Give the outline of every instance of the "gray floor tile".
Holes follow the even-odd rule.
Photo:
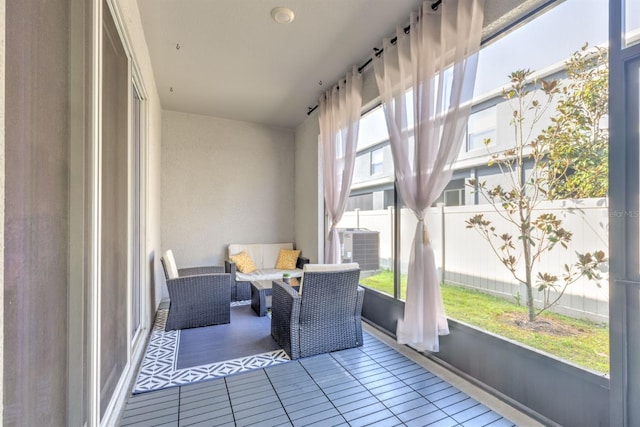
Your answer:
[[[493,422],[487,425],[486,427],[515,427],[515,424],[509,420],[505,418],[500,418],[500,419]]]
[[[373,425],[385,425],[390,426],[397,425],[401,423],[391,412],[386,409],[381,409],[381,410],[373,412],[367,415],[354,419],[348,420],[350,425],[353,427],[365,427]],[[388,421],[388,423],[382,423],[382,421]]]
[[[163,410],[158,410],[153,412],[133,415],[129,416],[124,416],[121,422],[122,426],[131,425],[140,425],[146,423],[158,423],[156,424],[166,423],[178,420],[178,406],[175,407],[167,408]]]
[[[415,372],[416,368],[423,369],[418,365],[414,362],[408,359],[405,359],[392,364],[384,364],[383,366],[390,372],[397,376],[403,374],[407,372]]]
[[[429,400],[435,403],[453,397],[460,394],[460,390],[447,384],[447,387],[443,388],[440,390],[430,394],[425,395]]]
[[[311,404],[305,407],[301,407],[296,410],[292,410],[289,408],[285,408],[291,420],[298,420],[304,418],[308,418],[308,419],[318,416],[316,414],[329,413],[333,416],[338,414],[336,408],[328,401],[326,401],[321,403]],[[323,418],[330,418],[327,416]]]
[[[391,417],[380,420],[372,420],[370,424],[367,425],[367,427],[392,427],[404,425],[397,417],[393,416],[391,416]]]
[[[397,382],[383,386],[371,389],[372,394],[382,401],[384,401],[398,397],[407,395],[413,393],[417,393],[401,381],[397,381]]]
[[[474,418],[481,416],[481,415],[490,411],[490,409],[485,406],[480,404],[463,411],[456,414],[452,415],[453,418],[460,423],[463,423]]]
[[[122,419],[122,426],[148,427],[153,426],[285,426],[312,425],[320,427],[333,426],[408,426],[429,425],[433,427],[473,426],[512,427],[512,423],[386,345],[366,334],[364,347],[315,356],[229,376],[224,378],[132,396],[128,400]]]
[[[287,415],[282,407],[278,408],[264,408],[264,411],[246,416],[249,413],[244,413],[240,414],[234,413],[237,426],[244,426],[257,425],[262,426],[270,422],[277,423],[284,422],[285,417],[288,419]]]
[[[310,407],[314,407],[317,405],[323,405],[327,402],[332,407],[334,406],[325,395],[320,392],[316,395],[310,398],[307,395],[300,399],[293,400],[289,402],[282,402],[285,409],[288,413],[293,413],[304,409]]]
[[[289,402],[293,400],[297,400],[306,395],[314,395],[319,392],[319,393],[323,393],[318,386],[314,384],[309,384],[305,387],[301,388],[290,388],[285,391],[277,390],[275,392],[282,402]]]
[[[123,418],[127,418],[139,416],[143,416],[146,414],[153,414],[159,411],[165,411],[170,408],[174,408],[176,412],[179,406],[179,400],[173,400],[169,402],[161,402],[153,403],[148,401],[143,405],[129,406],[126,411],[123,415]]]
[[[325,393],[319,387],[315,386],[313,387],[309,387],[304,389],[292,390],[285,392],[281,392],[278,390],[276,390],[276,394],[282,402],[288,404],[302,400],[311,399],[317,396],[325,396]]]
[[[390,409],[399,419],[405,423],[415,419],[420,418],[438,410],[433,404],[427,403],[428,404],[417,406],[406,411],[398,412],[395,407]]]
[[[186,404],[181,404],[179,410],[182,418],[182,414],[192,414],[206,412],[212,412],[231,413],[231,403],[227,400],[214,400],[210,401],[205,401],[193,402]]]
[[[292,422],[294,426],[305,425],[317,424],[322,425],[323,421],[337,417],[340,417],[340,414],[334,407],[323,412],[318,412],[307,416],[301,417],[294,419],[292,417]]]
[[[129,400],[132,401],[139,400],[154,399],[160,396],[171,395],[179,395],[181,391],[179,387],[170,387],[160,390],[142,393],[134,394],[130,396]]]
[[[229,423],[234,423],[234,418],[231,412],[226,413],[222,413],[215,411],[211,412],[206,412],[198,414],[194,414],[191,416],[183,416],[181,412],[179,420],[179,425],[182,426],[198,425],[199,424],[217,425]]]
[[[178,427],[177,414],[174,420],[173,417],[169,418],[158,419],[148,420],[141,421],[134,424],[122,424],[122,426],[143,427]]]
[[[429,424],[429,427],[452,427],[459,426],[458,422],[454,419],[450,417],[447,417],[437,421]]]
[[[247,406],[256,406],[270,402],[279,400],[277,395],[274,392],[272,388],[266,390],[261,390],[255,393],[242,395],[231,399],[231,403],[233,407],[238,409],[243,408]]]
[[[455,423],[450,425],[456,425],[456,421],[450,418],[443,412],[439,410],[431,412],[405,422],[406,425],[410,427],[417,426],[430,426],[434,425],[439,422],[445,423],[450,421],[445,419],[448,419]]]
[[[382,403],[378,402],[370,402],[366,405],[362,405],[357,407],[351,407],[347,406],[338,408],[340,412],[350,424],[355,419],[364,417],[374,413],[384,411],[389,412]],[[391,415],[390,411],[388,416],[392,416]],[[345,409],[349,409],[348,411]]]
[[[179,394],[175,394],[165,395],[159,395],[158,397],[150,399],[139,399],[135,400],[129,399],[127,405],[127,409],[133,409],[137,408],[148,407],[158,405],[169,405],[173,403],[178,404],[179,400]]]
[[[226,387],[216,388],[218,389],[189,390],[183,391],[180,395],[180,401],[181,403],[208,399],[212,398],[217,399],[224,398],[228,399],[228,392]]]
[[[480,405],[480,403],[474,399],[470,398],[461,401],[455,404],[449,406],[443,407],[439,406],[443,411],[450,415],[453,415],[459,413],[475,406]]]
[[[460,403],[466,400],[470,399],[469,396],[459,390],[455,390],[455,392],[448,396],[441,399],[434,400],[431,396],[429,398],[433,403],[441,409]]]
[[[217,410],[222,410],[227,407],[230,411],[231,404],[227,396],[217,398],[212,398],[194,401],[186,402],[186,403],[181,401],[180,406],[180,413],[188,411],[199,410],[199,408],[207,408],[212,411]]]
[[[432,385],[442,381],[440,378],[427,371],[421,371],[420,373],[412,375],[407,375],[406,377],[400,376],[398,377],[401,379],[408,385],[419,387],[419,386]]]
[[[361,381],[367,380],[370,381],[375,381],[379,379],[392,377],[393,375],[389,371],[378,365],[376,366],[372,366],[367,369],[355,369],[351,372],[354,377]]]
[[[360,382],[354,379],[329,386],[324,386],[323,391],[328,395],[335,394],[333,393],[338,393],[345,390],[351,390],[359,388],[364,389]]]
[[[423,407],[433,408],[431,410],[437,409],[435,406],[418,394],[417,397],[412,399],[411,400],[409,396],[407,399],[397,403],[394,405],[390,405],[390,402],[384,402],[387,406],[393,413],[397,415]]]
[[[235,424],[238,426],[245,426],[266,427],[287,426],[291,426],[292,424],[286,415],[280,414],[276,415],[272,414],[264,414],[263,417],[249,424],[245,424],[246,420],[241,421]]]
[[[338,401],[341,399],[345,398],[349,399],[349,395],[350,396],[356,395],[364,393],[368,396],[371,395],[366,388],[358,383],[357,385],[354,385],[348,388],[343,389],[336,391],[324,391],[328,398],[334,401]]]
[[[448,389],[453,387],[448,383],[441,380],[434,384],[421,386],[419,387],[414,386],[413,388],[421,394],[426,397],[430,395],[434,395],[440,391]]]
[[[410,391],[394,397],[381,398],[380,396],[376,396],[389,408],[404,404],[408,404],[408,403],[417,399],[420,399],[420,402],[429,403],[427,400],[418,393],[414,391]]]
[[[232,405],[232,410],[236,419],[246,418],[267,413],[271,411],[285,412],[281,403],[274,395],[273,397],[256,401],[254,405],[249,402],[242,405]]]
[[[306,424],[307,426],[320,427],[331,427],[344,426],[348,426],[345,419],[340,415],[336,415],[336,416],[329,418],[310,424]]]
[[[232,399],[237,398],[241,398],[250,394],[263,392],[264,391],[268,391],[273,389],[272,385],[267,381],[261,381],[251,384],[244,384],[241,386],[229,386],[228,392]]]
[[[370,392],[366,390],[364,391],[335,399],[331,399],[331,401],[336,407],[340,408],[345,407],[350,408],[354,408],[372,402],[378,402],[379,400],[373,397]]]
[[[404,382],[400,381],[396,378],[392,376],[389,377],[370,382],[362,382],[372,393],[377,394],[383,392],[393,390],[405,386]]]
[[[485,426],[501,419],[502,417],[498,414],[492,411],[488,411],[474,418],[469,420],[462,424],[464,425],[469,422],[472,421],[477,423],[477,425]]]
[[[180,421],[179,427],[210,427],[214,426],[219,427],[235,427],[235,423],[232,417],[230,418],[220,418],[213,420],[207,420],[199,421],[190,420]]]

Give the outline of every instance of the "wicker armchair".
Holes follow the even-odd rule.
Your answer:
[[[172,251],[167,251],[161,259],[164,271],[170,298],[170,306],[165,331],[221,324],[230,322],[231,284],[230,275],[224,272],[224,266],[195,267],[176,269]]]
[[[360,269],[337,271],[304,272],[301,294],[281,281],[273,281],[272,292],[272,312],[271,333],[276,342],[284,349],[291,359],[295,359],[363,345],[361,318],[361,313],[364,296],[364,290],[358,286]]]

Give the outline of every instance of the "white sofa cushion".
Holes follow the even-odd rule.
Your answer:
[[[302,277],[302,270],[288,270],[266,269],[261,269],[250,273],[236,273],[236,281],[245,281],[268,280],[281,280],[284,273],[289,273],[291,277]]]
[[[358,263],[347,263],[343,264],[304,264],[302,278],[300,282],[300,287],[298,293],[300,294],[302,293],[304,278],[304,272],[311,272],[334,271],[339,271],[356,269],[360,268]]]
[[[272,244],[230,244],[228,247],[228,256],[234,255],[243,251],[246,251],[256,266],[258,270],[265,269],[273,269],[276,264],[280,250],[281,249],[293,249],[293,243],[274,243]]]

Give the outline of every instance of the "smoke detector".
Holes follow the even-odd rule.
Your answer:
[[[294,19],[295,15],[294,15],[293,11],[288,8],[284,7],[277,7],[271,10],[271,15],[274,20],[278,23],[283,24],[291,23]]]

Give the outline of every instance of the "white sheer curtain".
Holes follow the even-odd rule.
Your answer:
[[[382,99],[389,132],[398,190],[405,205],[413,211],[418,220],[409,261],[404,318],[397,321],[397,342],[408,344],[421,351],[439,351],[439,336],[448,334],[449,330],[441,295],[434,254],[424,220],[425,210],[434,203],[449,182],[452,174],[451,166],[460,151],[471,106],[483,20],[484,0],[444,0],[437,10],[433,11],[429,0],[424,2],[419,12],[411,14],[410,33],[406,35],[403,28],[398,28],[395,46],[390,39],[383,40],[383,55],[374,59],[375,76]]]
[[[331,227],[325,243],[325,263],[341,264],[339,236],[335,226],[341,219],[349,196],[356,154],[362,99],[362,77],[355,66],[350,74],[348,73],[345,80],[321,97],[319,104],[320,137],[321,141],[323,158],[323,175],[325,204],[328,214]]]

